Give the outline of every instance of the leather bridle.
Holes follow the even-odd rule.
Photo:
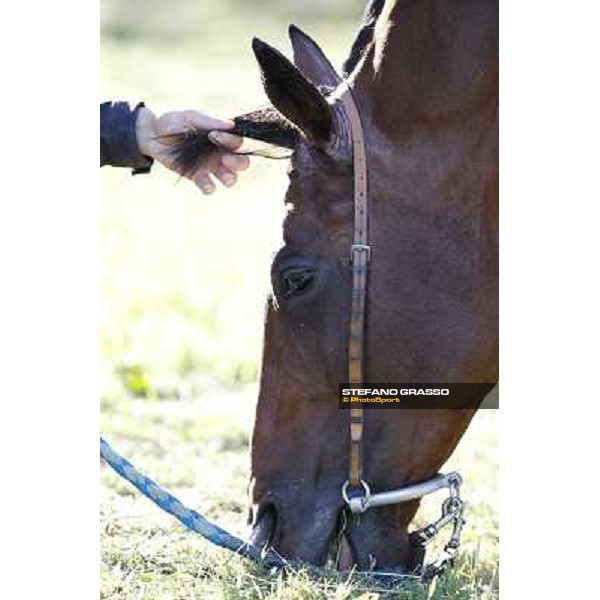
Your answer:
[[[368,242],[368,198],[366,153],[361,120],[349,86],[345,83],[345,91],[340,98],[351,127],[352,137],[354,181],[354,230],[350,256],[352,271],[352,295],[348,350],[348,383],[353,384],[361,384],[364,379],[365,318],[368,268],[372,250]],[[364,408],[353,406],[350,410],[350,429],[351,437],[349,475],[348,481],[350,486],[359,487],[363,484],[362,477],[362,444],[364,425]]]
[[[459,538],[463,523],[462,515],[464,507],[459,492],[462,479],[458,473],[438,474],[425,481],[384,492],[373,494],[363,477],[364,409],[359,406],[351,406],[350,411],[350,439],[348,479],[342,487],[342,497],[353,515],[360,514],[373,507],[406,502],[417,499],[444,488],[449,488],[450,496],[443,504],[442,516],[437,522],[411,534],[410,539],[413,544],[423,546],[431,540],[444,525],[453,522],[454,528],[450,541],[445,547],[447,556],[427,568],[430,574],[437,575],[450,564],[459,544]],[[351,131],[354,180],[354,229],[350,255],[352,274],[352,295],[348,347],[348,382],[351,387],[359,387],[364,383],[365,363],[365,325],[368,270],[372,255],[368,234],[368,173],[364,135],[360,115],[348,82],[343,79],[337,98],[341,103]]]

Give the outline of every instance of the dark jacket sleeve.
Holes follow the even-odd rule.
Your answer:
[[[133,169],[133,174],[149,172],[154,159],[141,154],[138,147],[136,135],[136,122],[138,111],[145,105],[141,102],[132,110],[127,102],[105,102],[100,105],[100,166],[108,165],[120,167],[129,167]]]

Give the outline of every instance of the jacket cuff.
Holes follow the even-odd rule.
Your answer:
[[[152,158],[141,154],[137,143],[136,122],[139,110],[145,105],[142,101],[132,110],[127,102],[108,102],[101,105],[101,152],[102,164],[107,164],[119,167],[131,167],[134,175],[149,172],[153,162]]]

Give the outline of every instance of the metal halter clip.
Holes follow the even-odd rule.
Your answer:
[[[343,498],[353,514],[361,514],[367,510],[371,496],[371,492],[367,483],[361,479],[360,483],[363,493],[360,495],[355,495],[349,498],[348,492],[348,488],[350,485],[350,481],[347,481],[343,484],[341,492]]]
[[[371,258],[371,247],[370,245],[360,244],[353,244],[351,247],[351,262],[353,262],[354,256],[355,251],[363,251],[367,253],[367,262],[369,262]]]

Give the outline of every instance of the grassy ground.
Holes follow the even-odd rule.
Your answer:
[[[261,341],[263,307],[271,255],[279,240],[285,163],[256,160],[239,185],[205,200],[188,184],[157,168],[150,176],[131,177],[127,172],[104,168],[101,175],[102,303],[102,431],[118,450],[187,503],[235,532],[244,534],[248,449]],[[288,22],[294,22],[319,39],[337,66],[344,60],[364,5],[364,0],[261,0],[221,0],[215,3],[190,0],[102,0],[101,99],[143,100],[156,111],[193,107],[218,116],[230,116],[255,107],[264,101],[250,48],[251,36],[257,35],[290,53],[285,33]],[[213,548],[181,527],[136,493],[106,466],[101,469],[101,596],[106,599],[271,598],[383,598],[355,583],[338,583],[332,577],[317,582],[302,572],[283,581],[261,572],[246,562]],[[466,475],[465,496],[472,503],[458,567],[437,586],[433,598],[484,599],[497,597],[497,553],[496,424],[494,410],[479,414],[448,468],[458,467]],[[397,594],[400,598],[426,598],[428,591],[417,587]],[[420,518],[436,517],[439,505],[428,501]]]
[[[102,597],[106,599],[169,599],[208,598],[257,599],[378,598],[389,597],[418,599],[427,597],[428,589],[414,585],[391,595],[377,592],[365,583],[340,583],[332,574],[317,582],[301,572],[285,580],[264,573],[244,560],[212,547],[196,535],[188,532],[104,466],[101,472],[101,493]],[[240,535],[245,532],[248,441],[255,385],[225,392],[217,389],[209,397],[186,401],[148,401],[132,399],[102,402],[102,430],[115,447],[186,503]],[[447,468],[458,468],[466,477],[463,494],[470,504],[458,566],[439,582],[431,597],[457,600],[497,598],[498,523],[497,508],[496,411],[488,410],[479,413]],[[440,495],[427,500],[419,514],[421,524],[438,516]]]

